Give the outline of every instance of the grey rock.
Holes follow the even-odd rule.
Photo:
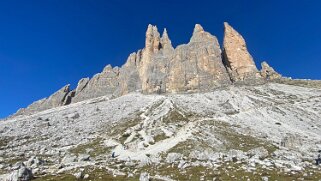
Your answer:
[[[166,162],[168,163],[172,163],[180,160],[181,158],[182,160],[183,155],[179,153],[168,153],[167,157],[166,158]]]
[[[259,148],[255,148],[248,151],[248,155],[251,157],[256,157],[260,159],[266,159],[264,158],[268,157],[269,154],[267,150],[263,147],[257,147]]]
[[[75,96],[72,100],[73,103],[88,99],[107,95],[112,96],[116,89],[118,88],[119,84],[119,69],[118,67],[112,68],[111,65],[107,65],[101,73],[96,74],[93,78],[89,80],[85,87],[83,84],[85,83],[80,82],[78,89],[78,93],[76,90],[76,94]],[[83,80],[83,82],[87,82],[87,78],[86,80]],[[83,87],[82,89],[80,88]]]
[[[150,179],[150,177],[148,173],[146,172],[142,172],[144,173],[141,173],[139,180],[140,181],[149,181]]]
[[[87,85],[90,79],[87,77],[88,78],[83,78],[80,80],[79,80],[76,90],[76,94],[79,94]]]
[[[270,179],[266,176],[262,177],[261,176],[262,181],[268,181]]]
[[[32,168],[36,168],[44,164],[44,161],[41,159],[37,157],[34,156],[32,157],[25,162],[27,163],[25,163],[27,167]]]
[[[260,72],[262,77],[267,80],[270,80],[279,79],[283,77],[278,73],[270,66],[269,65],[268,63],[264,61],[264,62],[261,63],[261,66],[262,68]]]
[[[78,157],[78,161],[89,161],[90,159],[90,155],[86,154],[80,154]]]
[[[253,59],[253,58],[247,49],[246,43],[243,37],[232,27],[227,23],[225,21],[224,26],[224,39],[223,44],[224,50],[223,52],[224,56],[224,60],[232,80],[235,82],[259,79],[261,79],[261,77]]]
[[[26,108],[21,108],[23,109],[18,110],[15,116],[22,115],[28,115],[37,112],[52,108],[64,105],[66,98],[70,91],[70,85],[68,84],[59,90],[49,97],[47,98],[42,99],[33,103]]]
[[[88,179],[89,178],[89,174],[85,174],[83,177],[84,179]]]
[[[77,179],[82,179],[83,177],[83,172],[81,171],[79,172],[78,172],[74,174],[73,174],[76,178]]]
[[[30,169],[28,169],[23,163],[19,163],[15,165],[14,170],[14,171],[7,176],[6,181],[28,181],[32,179],[33,177],[33,175]]]
[[[64,163],[62,164],[68,165],[72,163],[77,161],[77,156],[68,154],[62,159],[61,163]]]
[[[292,149],[295,148],[300,147],[302,145],[302,141],[300,136],[298,136],[291,134],[290,135],[289,133],[285,135],[282,139],[280,145],[284,147]]]

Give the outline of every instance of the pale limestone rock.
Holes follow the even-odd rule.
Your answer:
[[[169,38],[166,27],[164,30],[160,41],[161,41],[161,45],[164,50],[168,50],[170,51],[174,49],[172,45],[171,40]]]
[[[154,54],[159,52],[159,51],[162,47],[160,41],[160,35],[156,26],[149,25],[147,30],[146,33],[145,47],[142,51],[142,59],[138,68],[138,70],[142,85],[142,91],[146,93],[156,92],[154,82],[151,81],[153,80],[149,80],[149,76],[150,72],[151,69],[155,69],[153,62],[152,63]],[[158,71],[157,68],[156,71]]]
[[[175,49],[173,49],[168,35],[165,29],[161,41],[161,47],[156,51],[155,50],[151,51],[150,44],[146,44],[143,54],[141,64],[139,67],[140,76],[142,81],[142,91],[146,93],[157,93],[193,91],[205,91],[221,85],[230,83],[229,77],[223,64],[221,57],[221,52],[219,44],[216,37],[207,32],[198,24],[195,27],[191,40],[188,44],[179,46]],[[149,26],[149,30],[147,30],[146,37],[148,39],[152,39],[151,36],[151,26]]]
[[[253,59],[247,49],[246,43],[243,37],[227,23],[225,21],[224,26],[224,42],[223,40],[224,54],[225,62],[229,71],[232,80],[235,81],[243,81],[247,79],[251,79],[260,78],[257,68]]]
[[[278,73],[270,66],[269,66],[267,62],[266,63],[265,61],[261,63],[261,66],[262,68],[260,72],[262,77],[267,80],[270,80],[279,79],[283,77]]]
[[[78,102],[83,100],[106,95],[112,96],[115,91],[119,86],[119,68],[117,67],[113,68],[109,65],[107,65],[103,70],[101,73],[96,74],[93,78],[89,80],[87,84],[80,92],[76,92],[75,96],[72,100],[72,102]]]
[[[247,50],[245,42],[242,36],[225,22],[224,52],[225,58],[222,58],[222,52],[220,46],[216,37],[205,31],[201,25],[196,24],[191,38],[189,43],[173,48],[170,38],[165,28],[161,37],[156,26],[149,25],[146,32],[145,47],[137,52],[130,54],[125,64],[120,68],[107,65],[102,72],[97,74],[90,79],[85,77],[79,81],[76,90],[69,91],[69,85],[63,88],[48,98],[36,102],[24,109],[19,110],[15,115],[28,114],[64,105],[102,96],[117,97],[131,92],[138,91],[145,93],[164,93],[187,92],[199,92],[210,91],[215,88],[231,84],[231,80],[235,82],[251,82],[256,83],[263,80],[255,65],[253,59]],[[271,73],[273,70],[264,64],[261,73],[263,77],[275,78],[278,74]]]
[[[33,103],[26,108],[19,109],[15,115],[15,116],[20,115],[26,115],[34,113],[48,109],[60,106],[65,105],[65,101],[70,91],[70,86],[69,84],[63,87],[52,95],[50,97],[42,99]]]
[[[28,181],[32,180],[33,176],[32,171],[28,168],[22,163],[18,163],[13,167],[15,167],[13,172],[12,172],[7,176],[8,177],[4,179],[7,181]]]
[[[221,50],[217,38],[204,30],[198,23],[194,29],[193,35],[189,43],[185,45],[178,46],[175,50],[173,54],[169,64],[168,79],[168,86],[166,86],[167,92],[201,91],[205,91],[221,85],[229,84],[230,82],[229,77],[223,64],[221,56]]]
[[[144,172],[140,174],[140,176],[139,181],[150,181],[150,175],[146,172]]]

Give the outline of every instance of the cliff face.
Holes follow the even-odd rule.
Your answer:
[[[231,79],[232,80],[236,82],[239,81],[245,81],[253,79],[259,79],[261,78],[259,74],[259,72],[251,55],[248,51],[247,48],[246,43],[243,37],[227,23],[225,21],[224,26],[224,36],[223,45],[224,57],[227,69],[230,75]]]
[[[259,72],[252,57],[248,51],[243,37],[227,23],[224,23],[224,33],[223,52],[221,49],[218,41],[216,37],[205,31],[201,25],[196,24],[190,42],[173,48],[170,38],[166,29],[160,34],[156,26],[149,25],[146,32],[145,47],[137,52],[130,54],[125,64],[121,67],[114,67],[107,65],[102,72],[97,74],[92,79],[84,78],[80,80],[75,90],[69,90],[69,86],[63,88],[48,98],[36,102],[24,109],[19,110],[15,115],[29,114],[51,108],[81,101],[88,99],[102,96],[117,97],[131,92],[138,91],[145,93],[157,93],[200,92],[210,91],[217,87],[225,86],[235,83],[254,84],[261,83],[265,80],[278,78],[282,77],[274,71],[273,68],[264,63],[263,70]]]

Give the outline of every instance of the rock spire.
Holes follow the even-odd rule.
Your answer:
[[[257,68],[253,59],[250,53],[248,52],[245,40],[244,39],[239,33],[226,22],[224,24],[224,32],[223,49],[225,62],[231,76],[231,79],[236,82],[237,81],[243,81],[247,79],[259,78],[259,76]]]
[[[199,24],[195,25],[190,42],[173,48],[170,38],[165,28],[161,37],[156,26],[152,25],[148,25],[146,32],[145,47],[142,49],[130,54],[125,64],[121,67],[114,67],[107,65],[102,72],[95,75],[90,79],[85,77],[79,81],[76,90],[71,90],[68,84],[49,97],[35,102],[26,108],[18,111],[15,115],[25,114],[29,114],[51,108],[102,96],[106,96],[112,98],[136,91],[144,93],[156,93],[161,94],[165,93],[188,92],[201,92],[210,91],[216,88],[236,83],[262,83],[263,79],[270,80],[282,77],[277,72],[265,62],[262,63],[262,69],[260,73],[256,67],[253,59],[247,49],[245,41],[243,37],[227,23],[224,23],[224,33],[223,52],[221,49],[217,38],[208,32]]]

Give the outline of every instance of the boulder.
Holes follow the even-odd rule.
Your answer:
[[[69,165],[72,164],[72,163],[77,161],[77,156],[68,154],[61,160],[61,163],[65,165]]]
[[[32,171],[25,166],[24,164],[19,162],[13,168],[14,170],[9,174],[5,180],[8,181],[30,181],[33,177]]]
[[[25,162],[27,163],[25,163],[27,167],[32,168],[36,168],[44,164],[44,161],[42,159],[35,156],[32,157],[28,159],[29,160]]]
[[[139,180],[140,181],[150,181],[150,177],[148,173],[146,172],[142,172],[144,173],[141,173]]]
[[[182,159],[183,155],[179,153],[168,153],[167,157],[166,158],[166,162],[169,163],[173,163]]]
[[[289,133],[285,135],[282,139],[280,145],[284,147],[292,149],[294,148],[301,147],[302,143],[302,140],[300,136],[298,135],[296,135],[290,134]]]
[[[78,161],[90,161],[90,155],[86,154],[79,154],[78,159]]]
[[[266,159],[264,158],[268,157],[269,154],[267,150],[263,147],[257,147],[259,148],[255,148],[248,151],[248,155],[251,157],[255,157],[261,159]]]

